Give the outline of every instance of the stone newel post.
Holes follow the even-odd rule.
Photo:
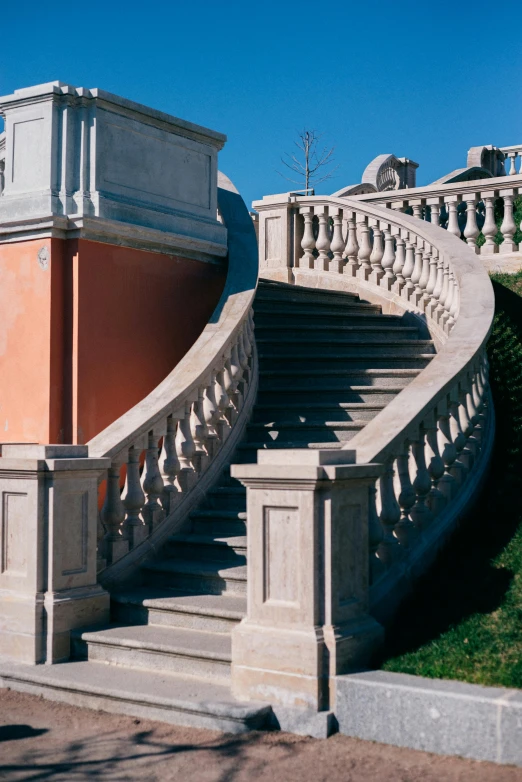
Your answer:
[[[96,569],[97,485],[99,476],[109,465],[109,460],[101,458],[88,458],[88,446],[60,445],[27,445],[10,444],[2,446],[0,465],[1,514],[0,521],[0,657],[28,663],[56,662],[69,659],[71,630],[92,623],[109,621],[109,595],[97,584]]]
[[[319,711],[333,708],[333,677],[369,662],[372,653],[382,640],[383,629],[368,613],[369,572],[368,503],[369,490],[382,470],[381,465],[321,464],[339,458],[339,454],[297,453],[280,451],[259,452],[259,465],[233,465],[232,474],[248,488],[248,614],[233,632],[232,655],[232,690],[236,698],[266,700],[284,707],[299,707]]]

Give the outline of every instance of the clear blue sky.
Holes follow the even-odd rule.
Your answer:
[[[490,143],[500,146],[522,142],[522,16],[519,2],[448,2],[376,0],[372,2],[288,0],[252,2],[234,0],[160,3],[104,1],[38,3],[30,1],[3,3],[0,51],[0,95],[21,87],[57,79],[79,86],[101,88],[226,133],[229,141],[221,154],[220,166],[235,182],[248,203],[268,193],[292,189],[276,172],[281,153],[292,148],[296,132],[306,126],[322,131],[326,142],[336,145],[337,177],[324,185],[321,192],[330,192],[359,179],[365,166],[375,155],[387,152],[419,161],[418,184],[425,184],[464,164],[469,146]]]

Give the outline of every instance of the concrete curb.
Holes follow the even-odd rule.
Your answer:
[[[456,755],[473,759],[522,766],[522,690],[486,687],[455,681],[429,679],[415,676],[377,671],[340,676],[336,678],[336,713],[340,732],[353,737],[445,755]]]

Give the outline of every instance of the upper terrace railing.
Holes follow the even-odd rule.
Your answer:
[[[252,304],[257,282],[257,256],[254,228],[244,203],[227,178],[220,175],[218,194],[219,214],[228,231],[228,273],[224,291],[212,317],[196,342],[175,368],[155,390],[88,443],[90,457],[110,457],[104,504],[101,513],[103,528],[100,542],[101,566],[117,564],[117,573],[131,567],[157,547],[187,515],[226,460],[242,431],[255,395],[257,376],[253,330]],[[126,478],[123,493],[120,487],[123,466]],[[104,574],[105,583],[111,581],[111,567]]]
[[[385,616],[385,607],[399,598],[397,585],[404,581],[404,574],[426,563],[476,491],[490,454],[493,429],[493,412],[488,392],[486,345],[495,312],[492,287],[484,267],[470,247],[431,224],[369,202],[367,198],[299,197],[288,194],[268,197],[254,205],[260,216],[260,275],[317,287],[357,291],[365,299],[383,304],[385,311],[408,314],[427,328],[437,343],[438,353],[424,370],[382,411],[338,453],[339,461],[384,465],[384,472],[378,483],[378,497],[372,502],[369,522],[372,583],[371,602],[376,616]],[[299,453],[291,457],[293,465],[299,461]],[[404,191],[396,198],[405,201]],[[391,193],[382,194],[387,203]]]
[[[511,155],[511,167],[508,176],[443,184],[438,184],[401,190],[355,196],[358,201],[375,203],[400,211],[407,212],[418,218],[425,220],[442,227],[459,238],[463,238],[476,253],[487,254],[499,252],[503,254],[518,251],[518,244],[514,239],[518,228],[513,215],[513,199],[522,194],[522,174],[515,172],[515,158],[519,153],[514,151],[507,154]],[[501,199],[503,213],[499,227],[495,215],[495,203]],[[485,238],[481,245],[476,243],[481,235]],[[522,147],[507,148],[522,151]]]

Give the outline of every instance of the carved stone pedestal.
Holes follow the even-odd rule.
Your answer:
[[[231,473],[248,488],[248,614],[232,633],[232,690],[236,698],[262,700],[283,706],[319,711],[333,708],[333,677],[367,664],[382,639],[382,627],[368,615],[369,561],[368,536],[368,491],[381,471],[380,465],[321,465],[319,461],[340,457],[329,453],[259,452],[259,459],[271,462],[254,465],[235,465]],[[297,458],[309,464],[290,463]]]

